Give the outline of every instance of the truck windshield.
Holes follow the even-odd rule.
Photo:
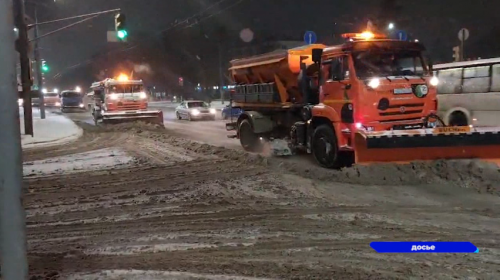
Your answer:
[[[76,98],[81,97],[81,94],[77,92],[64,92],[66,93],[62,93],[62,97],[65,98]]]
[[[124,84],[122,85],[114,85],[110,87],[110,93],[138,93],[143,91],[143,86],[141,85],[130,85]]]
[[[387,50],[373,50],[357,52],[353,53],[353,57],[356,74],[360,79],[364,79],[372,77],[405,76],[423,76],[426,71],[422,62],[421,53],[417,51]]]
[[[44,95],[47,97],[56,97],[60,96],[56,93],[48,93]]]

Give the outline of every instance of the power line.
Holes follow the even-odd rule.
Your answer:
[[[137,43],[133,45],[125,47],[121,49],[117,49],[108,51],[96,57],[89,59],[66,68],[65,70],[60,72],[52,77],[52,79],[57,79],[61,77],[65,73],[68,71],[90,63],[94,60],[100,57],[116,52],[123,52],[128,51],[134,49],[142,43]],[[194,19],[199,16],[203,14],[213,8],[229,0],[220,0],[215,3],[209,6],[203,10],[179,22],[174,22],[174,25],[160,31],[155,36],[161,35],[170,30],[184,23],[188,23],[190,19]],[[215,13],[209,15],[196,21],[196,22],[181,29],[185,29],[194,26],[205,20],[236,6],[245,0],[238,0],[238,2],[234,3]]]

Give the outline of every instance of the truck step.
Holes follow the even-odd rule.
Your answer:
[[[235,134],[233,135],[227,135],[227,139],[228,138],[236,139],[237,137],[237,135]]]

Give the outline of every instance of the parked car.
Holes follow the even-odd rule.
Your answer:
[[[240,108],[231,107],[231,105],[227,105],[227,106],[223,108],[221,113],[222,119],[226,120],[232,118],[238,118],[239,116],[239,115],[244,111]]]
[[[87,108],[85,106],[82,93],[75,91],[67,90],[69,91],[63,91],[61,94],[61,111],[64,112],[72,110],[85,111],[86,111]]]
[[[177,119],[181,120],[182,119],[187,119],[190,121],[195,120],[206,119],[215,120],[216,116],[216,109],[210,107],[206,102],[193,100],[188,100],[190,101],[185,101],[181,102],[179,106],[177,107],[175,111]]]

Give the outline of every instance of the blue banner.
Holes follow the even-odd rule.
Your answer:
[[[371,242],[370,245],[376,252],[381,253],[478,253],[479,249],[474,245],[470,242]]]

